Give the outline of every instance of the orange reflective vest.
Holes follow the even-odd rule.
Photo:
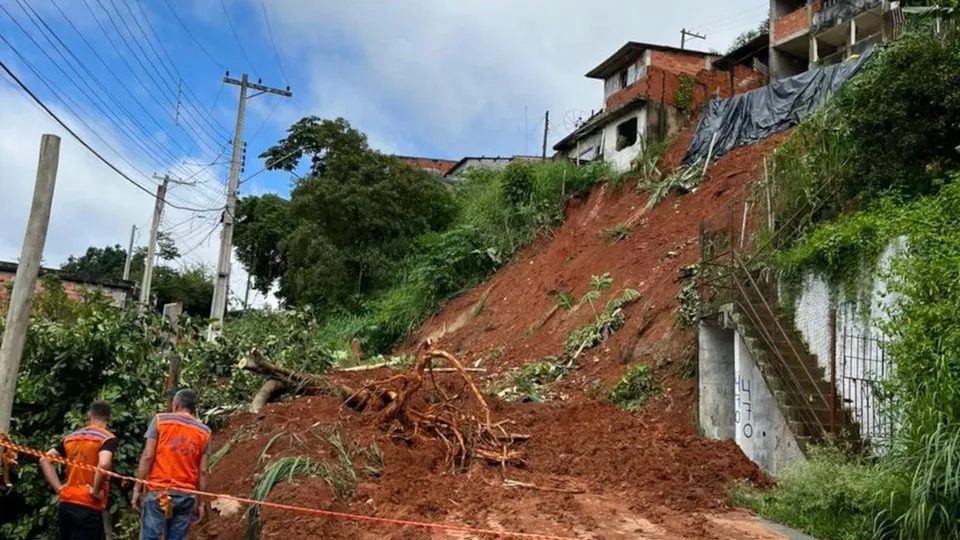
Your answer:
[[[64,457],[72,461],[76,461],[96,467],[99,462],[99,454],[104,443],[115,437],[112,433],[102,427],[91,425],[67,435],[63,442]],[[80,505],[101,511],[105,509],[108,501],[109,489],[109,481],[103,481],[103,497],[97,500],[89,493],[97,473],[68,465],[66,481],[59,493],[60,502]]]
[[[188,413],[164,413],[156,416],[157,446],[155,458],[147,480],[160,485],[149,489],[178,488],[196,489],[198,485],[200,463],[210,441],[211,429]]]

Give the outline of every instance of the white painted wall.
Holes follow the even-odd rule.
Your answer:
[[[739,333],[734,332],[734,357],[735,440],[746,456],[759,466],[765,472],[774,475],[805,458],[789,426],[781,412],[750,352],[745,345]]]
[[[883,336],[880,326],[889,319],[889,312],[898,300],[897,296],[888,292],[888,282],[884,276],[888,275],[892,260],[907,247],[905,238],[900,238],[891,243],[881,255],[873,282],[869,312],[864,314],[856,304],[845,304],[838,309],[836,336],[831,336],[830,317],[831,301],[829,285],[820,277],[813,274],[805,275],[801,295],[796,305],[795,320],[797,329],[803,336],[810,350],[824,371],[825,377],[829,378],[832,355],[831,346],[835,347],[837,365],[838,395],[860,425],[862,436],[869,437],[881,423],[876,420],[871,400],[862,397],[872,391],[871,384],[858,382],[876,378],[873,373],[867,373],[881,358],[881,351],[863,339]],[[856,358],[867,358],[868,362],[861,362]],[[842,358],[847,350],[847,360]],[[858,402],[864,406],[857,407]]]
[[[627,83],[625,87],[621,83],[620,74],[622,71],[616,73],[604,81],[604,100],[611,95],[631,85],[645,76],[651,60],[651,50],[646,50],[643,55],[639,58],[627,68]]]
[[[643,142],[646,136],[647,112],[645,105],[604,126],[603,137],[603,152],[605,161],[610,162],[615,171],[626,171],[630,169],[631,163],[638,155],[643,146]],[[616,150],[617,126],[636,117],[638,124],[638,137],[636,143],[619,151]]]

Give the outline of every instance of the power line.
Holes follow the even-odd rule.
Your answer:
[[[156,127],[162,132],[168,135],[170,141],[185,154],[191,153],[177,138],[174,134],[168,132],[166,127],[156,118],[132,92],[127,84],[120,80],[116,73],[91,43],[87,40],[86,36],[67,15],[60,6],[57,0],[50,0],[54,5],[60,14],[78,35],[87,47],[100,62],[103,67],[111,76],[118,86],[124,89],[141,111],[143,111]],[[139,123],[129,111],[125,111],[134,121]],[[78,57],[77,62],[88,71]],[[43,23],[43,19],[37,14],[38,19]],[[91,72],[91,76],[95,79],[97,78]],[[144,127],[141,131],[148,132]],[[71,56],[77,57],[71,51]],[[108,94],[112,95],[109,91],[105,89]],[[101,30],[105,31],[101,25]],[[172,160],[176,160],[175,156]]]
[[[169,10],[174,16],[180,25],[188,35],[198,46],[201,50],[210,60],[224,71],[228,71],[227,67],[216,59],[199,40],[193,33],[181,18],[177,12],[170,3],[169,0],[163,0]]]
[[[139,19],[133,12],[130,6],[130,2],[123,3],[135,24],[140,31],[151,50],[165,68],[169,65],[176,78],[182,81],[186,90],[185,101],[196,101],[193,105],[195,110],[204,112],[200,104],[200,99],[183,77],[176,66],[159,35],[149,18],[138,2],[133,2],[137,7],[151,34],[158,45],[163,56],[158,53],[147,33],[140,24]],[[204,114],[198,114],[212,129],[225,136],[229,136],[229,132],[221,125],[215,122],[209,111]]]
[[[279,52],[275,42],[266,6],[264,0],[260,0],[261,5],[264,18],[268,32],[268,35],[272,45],[279,68],[285,84],[289,85],[289,81],[283,68]]]
[[[96,91],[77,69],[74,65],[48,36],[30,14],[21,2],[17,0],[18,5],[41,35],[75,75],[75,77],[66,73],[59,63],[47,52],[47,48],[43,46],[34,39],[33,34],[23,27],[20,23],[4,6],[0,5],[0,9],[9,17],[20,30],[61,74],[68,80],[84,95],[100,97],[99,102],[91,98],[90,102],[103,116],[116,122],[119,129],[125,135],[133,140],[145,154],[159,164],[163,164],[163,160],[159,158],[156,152],[142,143],[127,127],[123,120],[115,113],[111,116],[112,109],[103,99],[102,94]],[[86,86],[89,91],[88,95],[81,86],[78,81]]]
[[[97,158],[124,179],[156,200],[156,195],[150,190],[138,183],[108,160],[81,137],[57,115],[34,93],[22,81],[1,59],[0,66],[24,92],[64,129]],[[179,206],[166,202],[170,207],[188,211],[209,212],[210,210],[192,208]],[[16,51],[1,33],[0,39],[16,52]],[[78,117],[79,121],[90,128],[82,119]],[[36,72],[31,66],[32,71]]]
[[[146,84],[127,59],[126,55],[119,55],[124,64],[136,80],[161,110],[171,111],[176,103],[163,104],[150,90],[150,85]],[[149,75],[148,71],[143,63],[126,40],[126,36],[122,33],[113,18],[103,5],[102,0],[96,0],[103,10],[110,22],[121,39],[145,73]],[[97,25],[107,38],[110,43],[115,49],[120,50],[120,48],[115,42],[94,11],[88,0],[82,0],[85,6]],[[199,143],[203,143],[208,149],[212,148],[206,144],[205,138],[194,130],[190,133],[194,136],[193,144],[199,149]],[[192,127],[187,122],[183,122],[185,126]]]
[[[220,0],[220,3],[227,21],[229,27],[241,52],[252,71],[259,72],[247,54],[245,49],[234,26],[225,3],[224,0]]]
[[[158,83],[163,82],[169,94],[178,96],[174,102],[175,107],[179,100],[179,94],[171,82],[161,73],[156,64],[141,44],[141,40],[135,36],[131,25],[121,13],[114,0],[107,0],[114,10],[118,18],[129,34],[130,39],[153,71],[152,75],[148,71],[138,55],[118,25],[112,14],[102,0],[96,0],[123,42],[134,56],[138,63],[147,75],[155,77]],[[202,122],[205,118],[200,115],[200,121],[196,122],[194,127],[210,138],[215,140],[223,136],[224,131],[217,133],[216,129],[221,127],[214,125],[212,134],[208,122],[206,127]],[[158,59],[161,59],[137,20],[135,25],[140,29],[145,41]],[[160,64],[167,72],[167,76],[176,80],[179,76],[172,74],[160,60]],[[184,125],[188,125],[186,116],[184,116]],[[190,97],[186,94],[185,98]],[[186,110],[186,103],[184,109]]]

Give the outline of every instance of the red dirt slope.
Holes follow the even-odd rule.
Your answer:
[[[346,440],[365,445],[376,440],[386,458],[382,476],[359,483],[350,502],[333,502],[329,488],[318,478],[278,486],[269,497],[271,501],[385,517],[590,538],[778,538],[739,513],[729,513],[725,486],[732,479],[765,480],[732,442],[707,441],[696,437],[693,419],[694,381],[677,377],[682,350],[687,361],[694,358],[692,331],[678,331],[675,322],[679,269],[698,260],[698,230],[702,219],[725,215],[741,202],[745,187],[762,172],[762,157],[782,140],[782,134],[755,146],[734,150],[711,167],[707,180],[694,194],[672,196],[652,210],[646,210],[646,197],[627,185],[620,194],[604,188],[569,206],[566,223],[550,238],[542,238],[487,283],[448,304],[410,343],[431,337],[466,362],[487,368],[479,386],[495,381],[511,369],[562,352],[567,334],[594,318],[590,306],[550,314],[557,292],[565,290],[578,297],[588,290],[590,276],[609,272],[615,282],[600,301],[604,303],[625,288],[637,289],[643,297],[626,308],[626,325],[605,342],[579,357],[577,371],[556,386],[556,400],[543,404],[490,402],[496,420],[513,419],[517,431],[532,435],[520,448],[528,466],[502,469],[475,462],[465,474],[451,474],[443,464],[444,445],[426,440],[411,446],[394,442],[366,417],[340,407],[335,399],[317,397],[269,406],[260,416],[240,415],[215,439],[218,449],[239,429],[252,430],[247,439],[236,445],[217,465],[210,489],[248,497],[263,465],[256,464],[266,442],[284,430],[270,456],[308,456],[325,460],[333,459],[330,446],[311,434],[315,426],[337,429]],[[410,538],[470,538],[464,535],[388,528],[268,510],[263,513],[263,538]],[[665,395],[647,405],[639,414],[630,414],[587,396],[590,390],[608,388],[632,362],[650,362],[665,387]],[[240,539],[247,522],[241,514],[215,515],[195,531],[194,538]],[[336,375],[354,387],[390,375],[389,369]],[[675,168],[689,140],[689,133],[669,150],[660,168]],[[631,236],[617,243],[604,239],[601,232],[623,222],[630,227]],[[462,383],[441,376],[439,383],[449,395],[462,391]],[[537,487],[503,487],[504,478],[531,484]],[[469,313],[485,294],[482,310],[472,320]]]

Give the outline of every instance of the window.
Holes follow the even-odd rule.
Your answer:
[[[637,141],[638,137],[638,119],[635,117],[619,124],[617,128],[616,150],[619,151],[634,145]]]
[[[625,71],[620,72],[619,77],[620,87],[621,89],[625,88],[629,85],[628,80],[629,80],[628,75],[628,70],[623,70]]]

